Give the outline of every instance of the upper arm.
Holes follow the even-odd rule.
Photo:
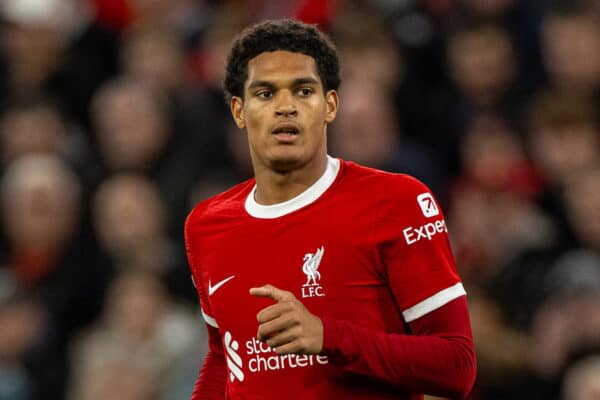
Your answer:
[[[465,294],[463,286],[458,275],[448,236],[448,231],[442,210],[432,193],[425,185],[413,178],[405,177],[400,182],[401,186],[386,213],[384,225],[389,239],[381,249],[384,266],[392,293],[405,321],[409,323],[420,318]]]

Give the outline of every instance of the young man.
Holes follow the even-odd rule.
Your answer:
[[[188,258],[209,332],[210,350],[201,371],[191,399],[421,399],[424,393],[463,399],[469,391],[475,377],[475,359],[464,289],[456,272],[442,213],[428,189],[414,178],[367,168],[327,156],[326,128],[335,118],[338,107],[337,87],[340,83],[337,52],[329,40],[314,27],[289,20],[263,22],[244,31],[234,43],[228,61],[225,85],[235,123],[247,132],[255,178],[197,205],[188,218],[185,229]]]

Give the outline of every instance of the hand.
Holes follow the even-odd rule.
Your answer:
[[[322,350],[323,342],[323,325],[321,319],[313,314],[290,292],[279,289],[271,285],[267,285],[250,289],[250,294],[256,297],[267,297],[277,302],[261,310],[257,315],[259,325],[257,333],[258,339],[265,342],[279,354],[317,354]]]

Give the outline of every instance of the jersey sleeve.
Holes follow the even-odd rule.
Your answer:
[[[454,259],[450,248],[445,220],[439,205],[427,187],[417,180],[407,176],[399,176],[398,185],[389,185],[384,202],[379,209],[374,231],[379,248],[382,275],[386,277],[391,294],[409,328],[410,333],[378,332],[350,322],[327,317],[323,318],[324,335],[323,352],[329,356],[332,363],[346,371],[372,377],[397,386],[403,390],[458,399],[466,398],[475,380],[476,362],[465,292],[456,270]]]
[[[380,249],[384,272],[388,279],[389,286],[405,321],[410,323],[455,299],[466,294],[457,272],[448,236],[448,230],[441,208],[431,192],[424,184],[413,178],[403,175],[400,184],[395,188],[397,194],[388,208],[383,210],[385,214],[381,215],[381,232],[385,243]]]
[[[224,400],[226,388],[226,375],[225,358],[222,346],[221,336],[217,329],[207,324],[209,339],[209,350],[203,364],[195,384],[191,400]]]
[[[195,252],[199,250],[192,237],[191,228],[193,221],[193,216],[194,210],[186,220],[184,231],[186,250],[192,276],[192,281],[197,291],[200,301],[201,312],[207,326],[209,343],[208,351],[193,390],[191,400],[222,400],[225,398],[226,386],[226,365],[223,347],[221,337],[216,320],[213,316],[199,266],[196,260]]]
[[[194,218],[195,208],[190,214],[186,220],[184,231],[186,253],[191,273],[191,278],[199,297],[202,316],[208,326],[215,328],[219,328],[211,310],[209,300],[205,286],[206,282],[203,278],[200,266],[197,260],[197,252],[200,251],[200,246],[194,239],[193,230],[193,226],[196,222]]]
[[[399,392],[409,391],[452,399],[466,399],[473,386],[476,374],[476,361],[467,307],[466,298],[462,296],[410,323],[412,335],[374,331],[351,322],[323,316],[324,339],[322,353],[328,356],[331,363],[346,372],[367,376],[398,387]]]

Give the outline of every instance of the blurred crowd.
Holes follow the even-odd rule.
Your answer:
[[[596,0],[289,0],[1,0],[0,15],[0,400],[69,399],[167,400],[188,398],[206,347],[205,333],[186,261],[182,233],[184,219],[195,203],[252,175],[245,135],[233,125],[220,88],[225,60],[231,39],[242,27],[265,18],[291,17],[317,24],[332,35],[342,55],[341,111],[328,133],[331,155],[387,170],[412,174],[430,186],[444,207],[460,274],[467,288],[479,364],[478,378],[471,400],[521,399],[596,400],[600,397],[600,2]]]

